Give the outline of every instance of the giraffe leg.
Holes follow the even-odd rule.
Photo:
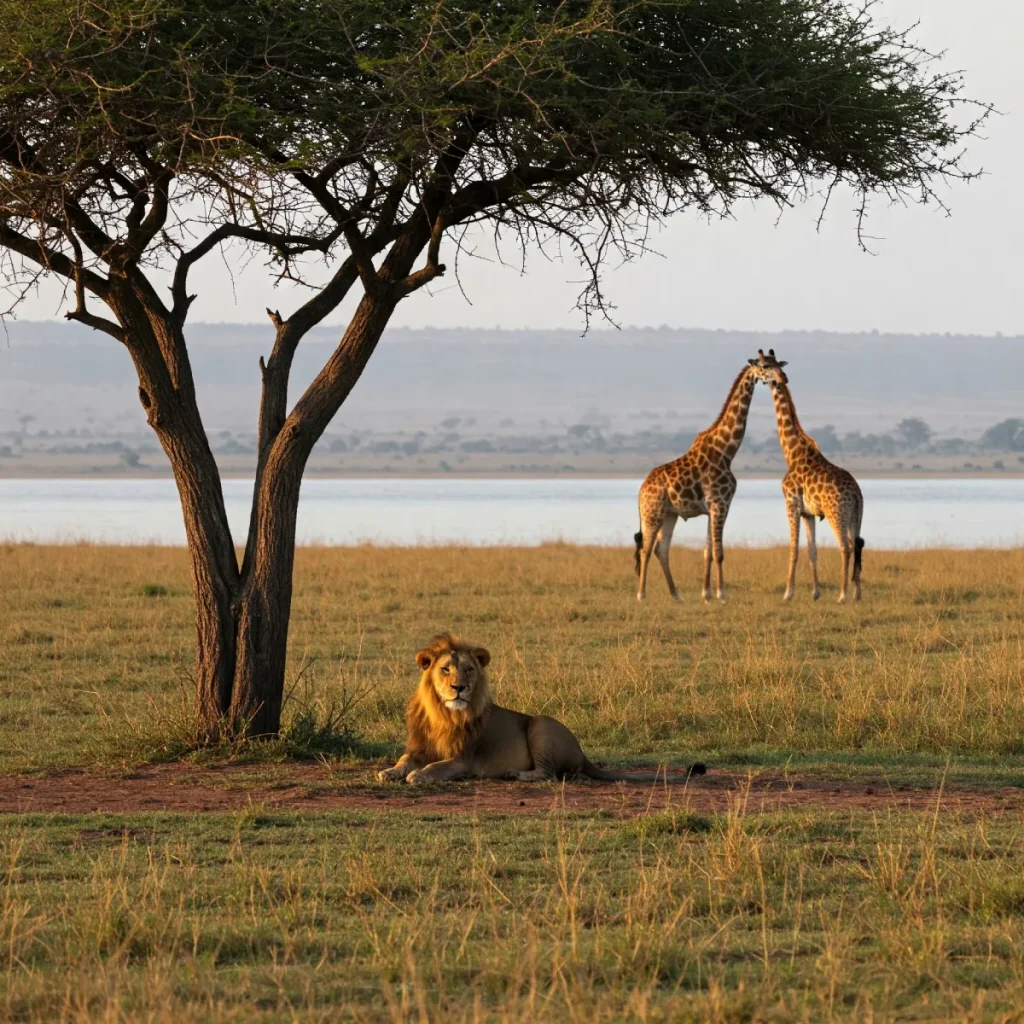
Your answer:
[[[808,547],[808,556],[812,570],[813,586],[812,597],[815,601],[819,599],[821,592],[819,582],[817,564],[816,529],[816,524],[814,516],[803,516]]]
[[[711,565],[713,548],[711,519],[709,514],[708,519],[707,534],[704,552],[704,578],[702,594],[702,598],[704,602],[708,602],[711,597]]]
[[[856,521],[856,527],[851,532],[851,542],[854,547],[853,571],[854,601],[861,601],[861,572],[862,552],[864,544],[861,534],[862,507],[857,510]]]
[[[850,574],[850,568],[853,550],[853,546],[849,538],[849,530],[841,520],[837,520],[832,524],[841,552],[841,570],[840,591],[837,603],[845,603],[847,594],[847,584]]]
[[[784,601],[789,601],[794,597],[799,548],[800,523],[802,502],[798,495],[787,499],[787,511],[790,529],[790,555],[786,589],[784,595]]]
[[[729,507],[727,503],[721,502],[709,503],[709,516],[713,546],[713,556],[716,566],[716,594],[718,601],[726,601],[723,573],[723,565],[724,553],[723,542],[724,526]]]
[[[675,515],[668,515],[664,520],[657,537],[655,551],[664,573],[671,597],[675,601],[679,602],[680,598],[670,570],[669,552],[672,538],[677,519]]]
[[[637,599],[641,601],[645,600],[647,576],[650,558],[660,529],[660,523],[645,521],[642,525],[643,540],[640,555],[640,566]]]
[[[851,557],[852,551],[844,544],[842,550],[841,587],[840,593],[838,599],[838,603],[846,603],[846,590],[850,567]]]

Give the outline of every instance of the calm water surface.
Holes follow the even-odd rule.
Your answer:
[[[641,479],[309,479],[303,486],[298,521],[300,544],[350,545],[367,542],[385,545],[439,544],[530,545],[558,539],[580,544],[630,545],[637,526],[636,496]],[[0,480],[0,537],[9,541],[185,544],[182,519],[174,481],[161,479],[79,479]],[[865,499],[863,534],[872,548],[1015,546],[1024,543],[1024,479],[862,480]],[[741,480],[726,527],[726,543],[760,546],[788,543],[788,530],[779,483],[773,479]],[[244,541],[252,482],[228,479],[223,486],[235,541]],[[706,530],[706,517],[678,525],[673,542],[702,547]],[[819,543],[834,544],[830,529],[820,524]]]

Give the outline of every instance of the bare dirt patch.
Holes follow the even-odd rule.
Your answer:
[[[720,771],[674,786],[575,781],[556,784],[472,782],[422,788],[399,784],[377,784],[372,768],[293,764],[240,765],[209,769],[180,764],[146,767],[125,775],[113,776],[76,769],[42,777],[0,776],[0,813],[177,812],[204,813],[259,807],[292,811],[368,810],[438,814],[543,814],[557,808],[569,811],[605,811],[622,818],[670,808],[720,812],[741,803],[748,813],[809,809],[916,810],[935,808],[964,813],[1024,812],[1024,790],[1008,787],[981,789],[948,786],[944,790],[897,787],[884,783],[822,781],[768,772],[746,773]]]

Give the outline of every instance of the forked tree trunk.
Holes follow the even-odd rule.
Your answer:
[[[277,433],[266,457],[261,456],[254,494],[244,578],[237,603],[236,660],[231,699],[227,715],[232,732],[255,736],[275,734],[280,728],[291,603],[298,503],[303,473],[312,449],[364,370],[394,310],[395,302],[363,297],[340,344]]]
[[[197,649],[195,675],[198,729],[201,740],[275,734],[280,731],[291,603],[298,503],[302,478],[310,453],[363,371],[404,291],[395,284],[405,281],[414,259],[427,242],[428,232],[418,230],[396,242],[380,270],[380,287],[363,297],[339,345],[290,413],[286,412],[288,375],[295,346],[309,326],[286,322],[271,314],[279,333],[269,362],[265,365],[260,420],[260,447],[248,538],[240,570],[227,520],[220,476],[199,415],[184,337],[156,295],[143,284],[121,280],[107,300],[122,324],[139,379],[139,398],[172,466],[183,511],[196,603]]]
[[[226,711],[233,733],[255,736],[273,735],[280,730],[292,593],[297,511],[302,472],[305,459],[285,468],[273,482],[265,482],[254,495],[257,549],[253,554],[252,564],[237,605],[237,637],[231,701]]]

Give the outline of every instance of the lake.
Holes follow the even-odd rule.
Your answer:
[[[303,484],[297,532],[301,544],[352,545],[367,542],[383,545],[531,545],[557,540],[580,544],[630,546],[638,524],[636,500],[640,479],[561,478],[557,479],[310,479]],[[0,479],[0,538],[10,541],[183,545],[185,538],[176,489],[171,479],[73,479]],[[871,548],[1019,546],[1024,540],[1024,479],[868,479],[861,482],[865,497],[864,536]],[[726,545],[764,546],[788,543],[788,529],[778,479],[741,479],[726,527]],[[236,542],[245,541],[252,481],[231,479],[224,481],[225,499]],[[673,543],[702,547],[707,519],[678,524]],[[818,542],[835,545],[830,529],[821,523]]]

